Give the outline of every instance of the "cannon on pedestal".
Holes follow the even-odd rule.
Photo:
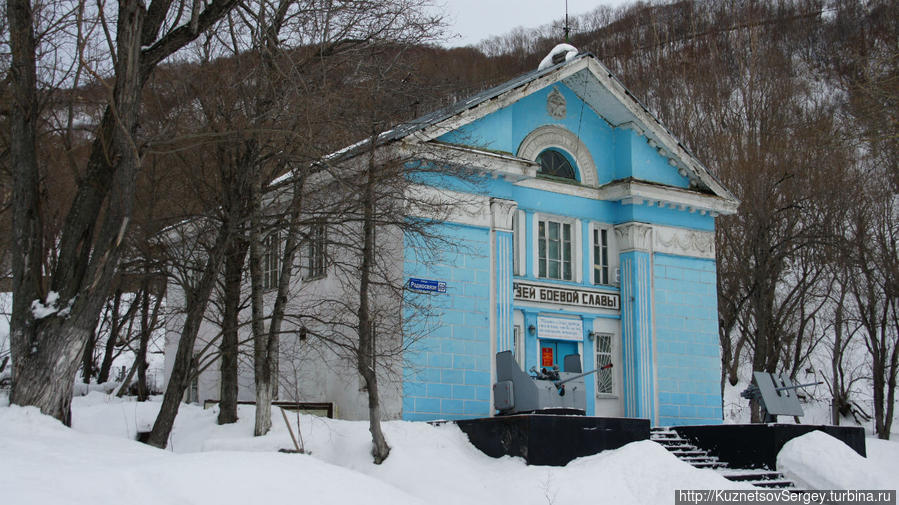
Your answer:
[[[790,379],[782,375],[755,371],[753,375],[753,383],[741,393],[741,397],[758,402],[762,410],[764,423],[777,423],[777,415],[798,416],[803,416],[803,411],[795,390],[805,387],[820,384],[822,382],[794,385]]]
[[[565,372],[559,371],[557,366],[550,369],[544,368],[539,370],[535,367],[530,368],[533,376],[522,371],[515,360],[511,351],[504,351],[496,354],[497,382],[494,386],[494,405],[501,415],[506,415],[539,412],[586,415],[585,382],[583,378],[600,370],[610,368],[611,364],[586,372],[582,372],[579,354],[565,356]]]

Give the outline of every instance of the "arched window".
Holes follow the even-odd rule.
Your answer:
[[[576,172],[570,160],[559,151],[552,149],[548,149],[543,151],[537,156],[536,161],[540,164],[540,168],[537,174],[573,180],[577,180]]]
[[[526,160],[534,160],[539,166],[536,176],[576,182],[587,187],[596,187],[598,174],[596,165],[587,147],[576,134],[558,125],[545,125],[537,128],[529,133],[522,141],[516,153],[517,156]],[[560,156],[568,162],[567,170],[556,155]],[[553,152],[557,155],[546,154]]]

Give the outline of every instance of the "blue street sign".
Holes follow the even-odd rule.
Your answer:
[[[410,278],[407,284],[410,289],[421,292],[442,293],[446,293],[446,282],[426,279]]]

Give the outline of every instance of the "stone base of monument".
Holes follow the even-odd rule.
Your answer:
[[[862,456],[866,456],[865,436],[864,429],[860,427],[784,424],[731,424],[696,426],[675,426],[670,428],[699,448],[707,451],[713,456],[735,468],[763,468],[775,471],[777,454],[789,440],[816,430],[822,431],[842,441]]]
[[[539,414],[533,413],[454,421],[467,434],[472,444],[489,456],[498,457],[505,455],[522,457],[530,465],[545,465],[562,466],[576,458],[595,454],[607,449],[615,449],[635,441],[650,439],[650,422],[646,419],[593,417],[572,415]]]

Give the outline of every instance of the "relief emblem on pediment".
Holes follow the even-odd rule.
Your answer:
[[[547,97],[547,111],[551,117],[558,119],[562,119],[566,117],[567,109],[566,99],[558,89],[554,87]]]

